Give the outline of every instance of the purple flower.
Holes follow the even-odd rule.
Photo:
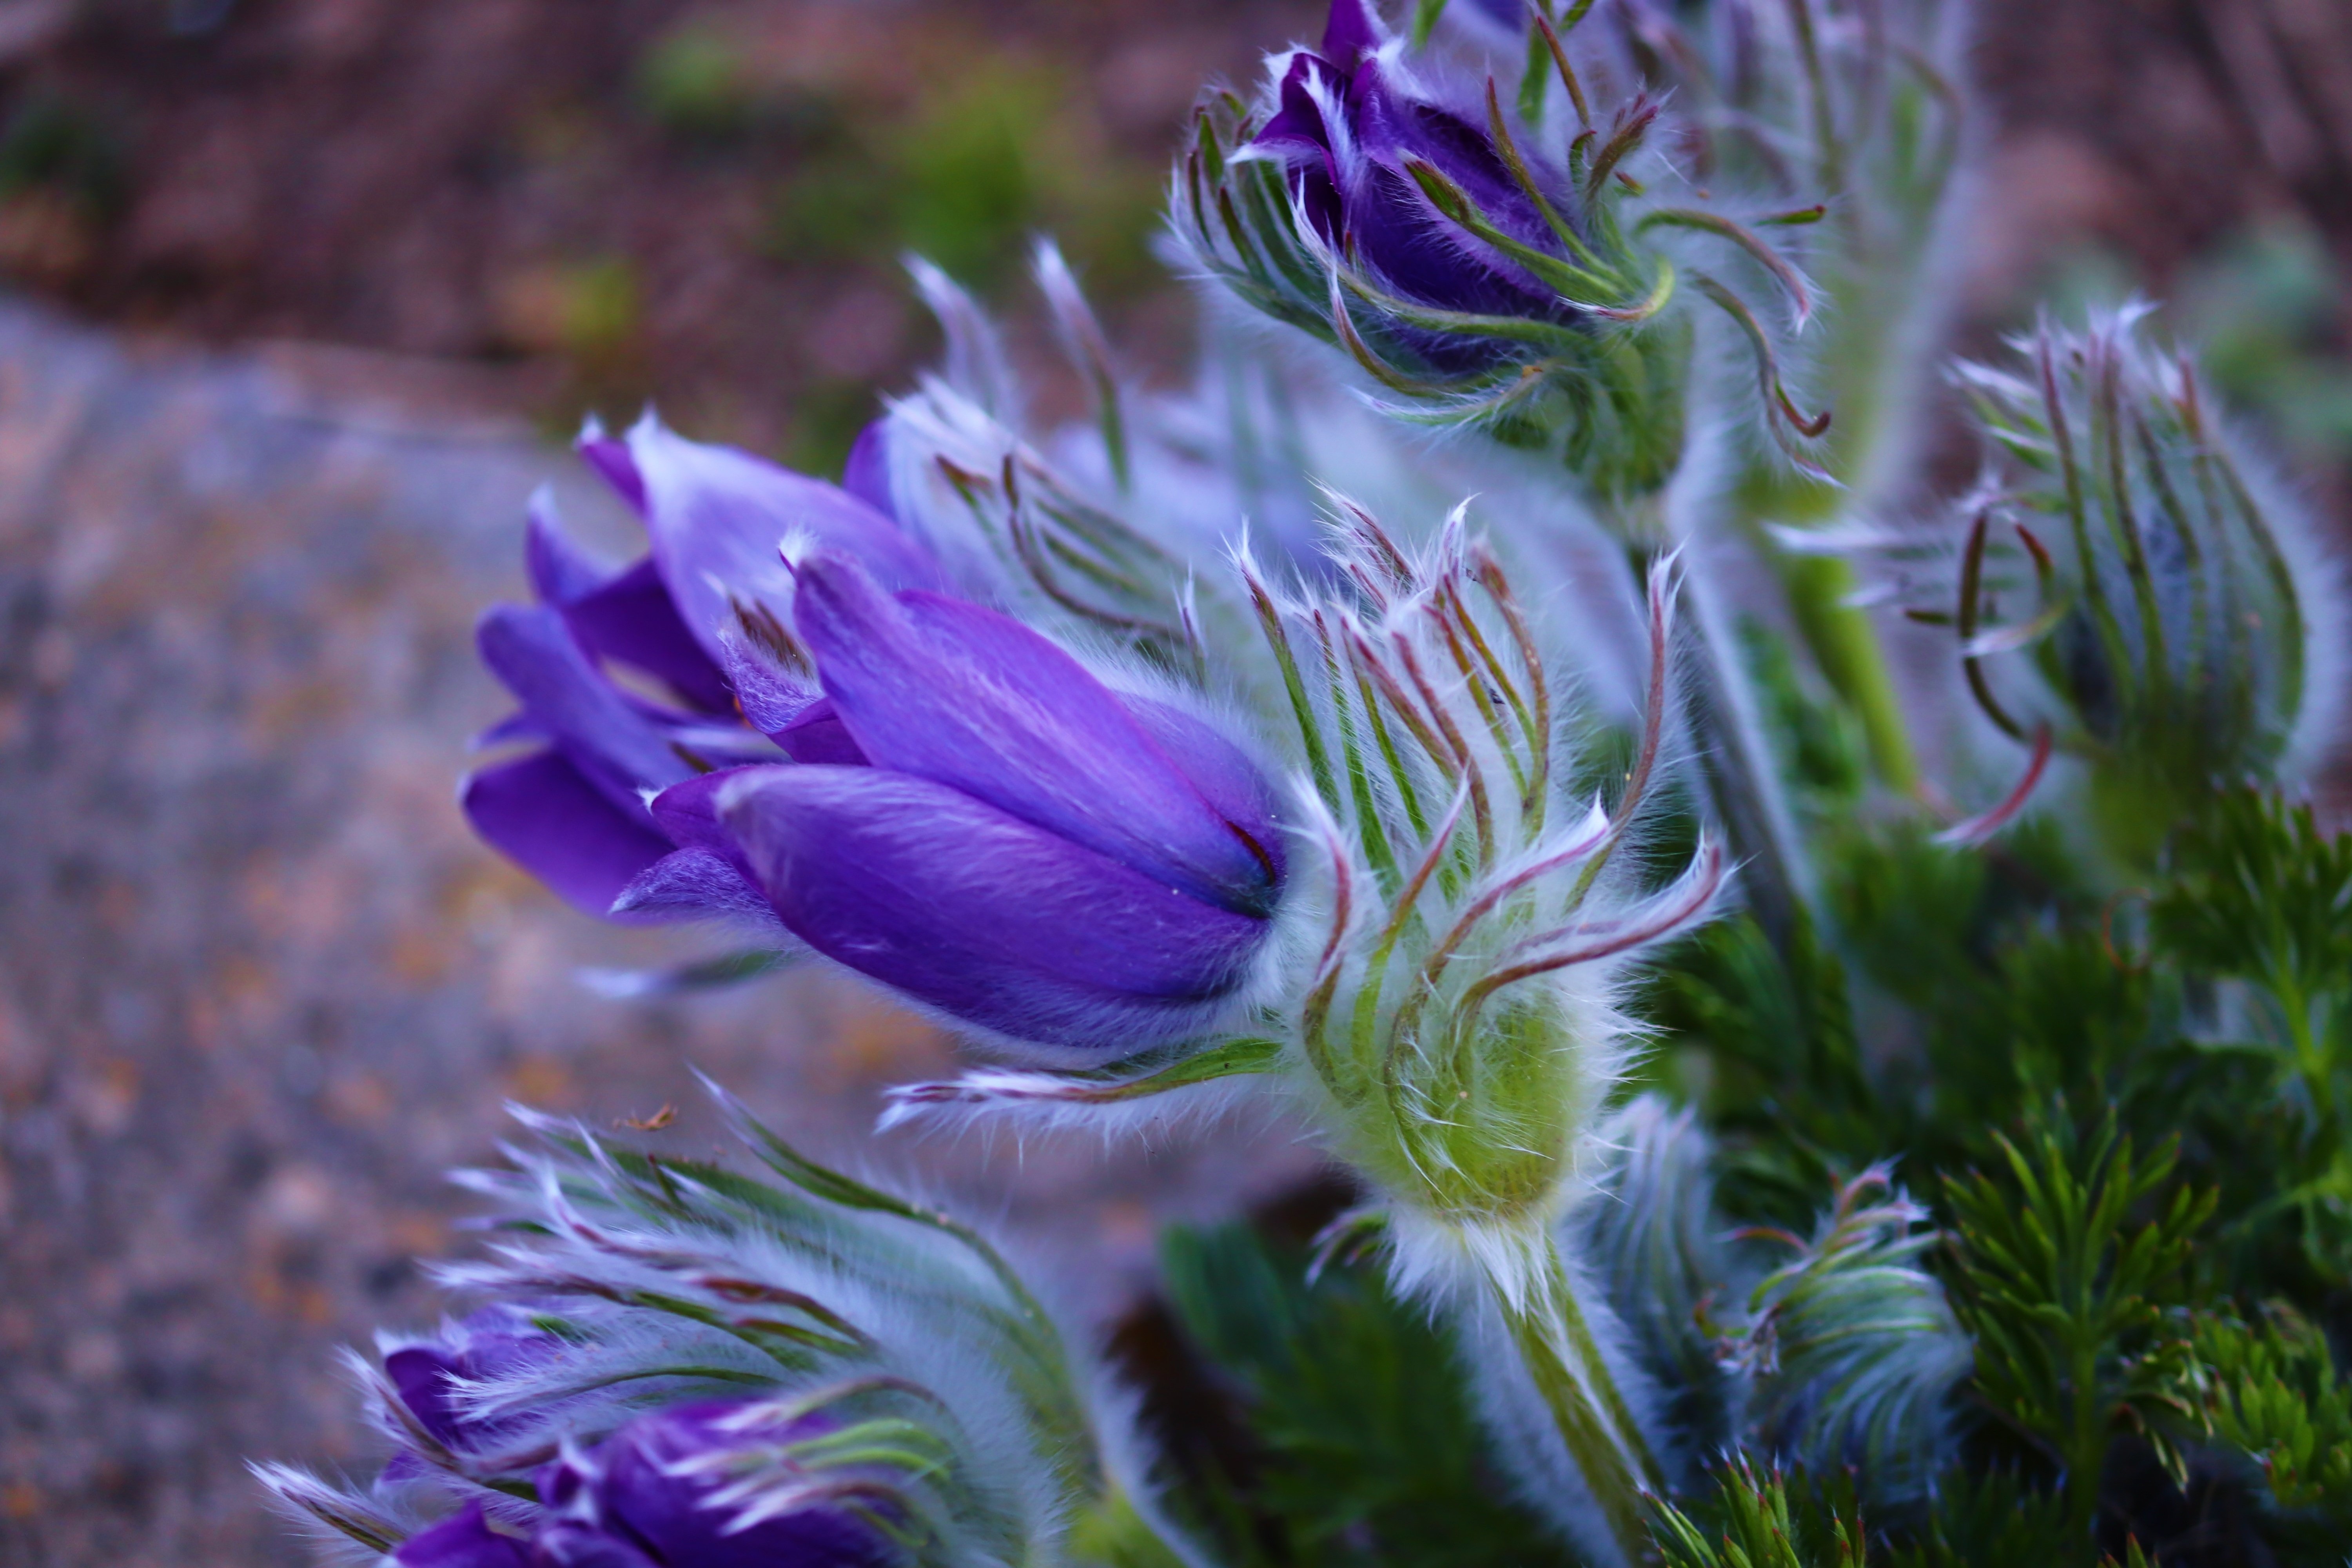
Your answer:
[[[592,426],[579,445],[583,457],[642,517],[652,544],[648,555],[618,571],[589,558],[565,537],[544,499],[533,504],[526,557],[536,605],[497,606],[483,618],[478,637],[484,661],[518,699],[521,710],[489,734],[492,741],[536,740],[538,748],[476,773],[466,783],[461,802],[477,832],[572,903],[592,913],[653,921],[717,914],[772,921],[765,906],[723,854],[677,840],[644,803],[646,796],[716,770],[779,756],[772,733],[793,732],[820,695],[782,619],[792,588],[782,549],[817,547],[850,555],[894,587],[941,587],[944,579],[933,556],[866,499],[731,449],[684,440],[649,416],[619,440]],[[879,451],[867,440],[852,478],[878,498]],[[620,669],[654,682],[658,698],[614,678]]]
[[[821,553],[801,563],[793,626],[813,658],[824,695],[781,740],[799,763],[744,769],[666,792],[652,808],[684,842],[701,834],[734,847],[786,928],[817,951],[966,1022],[1032,1043],[1122,1055],[1197,1033],[1240,987],[1267,933],[1283,883],[1283,853],[1273,794],[1259,768],[1210,724],[1163,703],[1113,693],[1066,651],[1007,616],[932,591],[889,592],[850,560]]]
[[[784,1419],[764,1414],[753,1401],[711,1401],[672,1407],[634,1419],[586,1455],[571,1455],[541,1469],[536,1484],[550,1517],[540,1526],[529,1561],[538,1568],[878,1568],[900,1555],[873,1517],[845,1505],[841,1475],[817,1475],[799,1466],[783,1449],[835,1429],[830,1419],[817,1415]],[[715,1496],[739,1480],[754,1481],[761,1512],[739,1529],[747,1504]],[[796,1489],[809,1492],[806,1501],[774,1503]],[[476,1568],[474,1561],[451,1557],[446,1568]]]
[[[438,1341],[404,1347],[383,1357],[383,1370],[394,1394],[419,1426],[446,1447],[459,1452],[482,1449],[503,1436],[503,1423],[477,1416],[467,1408],[461,1384],[519,1371],[554,1353],[562,1342],[518,1308],[496,1304],[471,1314]]]
[[[1523,247],[1565,260],[1568,251],[1529,190],[1519,182],[1486,129],[1410,90],[1380,54],[1381,30],[1364,0],[1333,0],[1320,49],[1296,51],[1279,86],[1277,106],[1253,142],[1288,167],[1293,193],[1321,238],[1412,306],[1479,316],[1533,318],[1567,325],[1576,321],[1571,306],[1523,263],[1439,209],[1408,169],[1415,162],[1433,168],[1474,205],[1493,228]],[[1508,345],[1452,333],[1418,332],[1411,337],[1424,358],[1448,373],[1477,369]],[[1561,220],[1572,223],[1579,205],[1564,177],[1530,163],[1530,178]]]
[[[492,1526],[479,1503],[472,1503],[454,1516],[412,1536],[392,1552],[392,1560],[403,1568],[534,1568],[538,1562],[527,1540]]]

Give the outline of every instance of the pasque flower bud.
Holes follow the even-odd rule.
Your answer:
[[[504,1211],[491,1257],[445,1271],[453,1284],[492,1303],[426,1343],[400,1345],[367,1372],[386,1428],[403,1448],[366,1491],[272,1466],[260,1472],[283,1505],[411,1568],[881,1568],[881,1564],[1045,1562],[1076,1515],[1111,1500],[1093,1415],[1057,1330],[1001,1255],[964,1225],[811,1163],[720,1097],[740,1134],[768,1169],[761,1174],[608,1146],[588,1129],[522,1113],[545,1144],[514,1152],[521,1169],[468,1174]]]
[[[478,634],[484,662],[519,700],[521,710],[486,737],[493,742],[533,742],[532,749],[479,770],[466,781],[461,802],[477,833],[591,914],[652,920],[709,915],[767,918],[739,869],[705,847],[680,843],[647,808],[645,796],[719,767],[776,759],[791,751],[791,724],[817,700],[813,679],[787,646],[754,647],[747,626],[776,644],[791,584],[779,547],[793,540],[850,553],[893,586],[942,586],[943,575],[928,551],[866,500],[732,449],[686,441],[648,417],[619,440],[591,426],[580,450],[645,521],[653,548],[634,564],[615,571],[589,557],[566,538],[546,497],[534,502],[525,558],[538,604],[494,607]],[[614,678],[619,669],[656,683],[658,700]]]
[[[824,693],[808,723],[828,726],[824,761],[752,769],[682,786],[654,802],[656,816],[703,813],[749,867],[785,926],[813,948],[961,1020],[1084,1059],[1119,1057],[1202,1030],[1244,984],[1284,889],[1285,850],[1271,788],[1251,758],[1205,719],[1163,700],[1114,692],[1066,651],[1008,616],[934,593],[888,593],[849,561],[820,554],[801,563],[794,624]]]
[[[2310,748],[2320,721],[2310,668],[2323,650],[2315,628],[2333,624],[2336,586],[2310,546],[2307,522],[2255,466],[2221,419],[2189,356],[2158,351],[2143,331],[2144,306],[2094,318],[2080,332],[2044,325],[2015,344],[2021,368],[1966,364],[1958,372],[2000,468],[1968,506],[1958,604],[1950,615],[1973,696],[1996,724],[2019,740],[2047,725],[2057,745],[2089,761],[2104,827],[2127,857],[2146,851],[2210,788],[2247,782],[2277,783]],[[2028,649],[2054,709],[2013,688],[1988,660],[2011,649]]]
[[[1423,424],[1475,425],[1511,443],[1555,449],[1592,488],[1612,498],[1649,493],[1664,484],[1683,455],[1692,328],[1682,276],[1738,324],[1759,354],[1767,422],[1793,455],[1826,426],[1800,414],[1781,385],[1772,336],[1738,289],[1669,253],[1669,236],[1696,234],[1728,245],[1723,256],[1786,289],[1801,326],[1811,297],[1798,272],[1749,225],[1702,205],[1674,205],[1649,191],[1673,185],[1672,167],[1645,150],[1658,126],[1661,103],[1637,93],[1598,119],[1563,42],[1542,24],[1578,121],[1556,155],[1544,122],[1507,107],[1494,82],[1459,88],[1407,62],[1403,40],[1387,38],[1365,0],[1333,0],[1321,46],[1276,57],[1267,89],[1255,106],[1224,93],[1205,100],[1173,183],[1174,226],[1200,266],[1253,306],[1341,346],[1378,383],[1405,399],[1391,411]],[[1818,217],[1811,208],[1770,222]]]

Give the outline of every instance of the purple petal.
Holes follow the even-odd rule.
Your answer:
[[[742,770],[719,795],[720,810],[787,927],[820,952],[961,1019],[1019,1038],[1076,1048],[1098,1060],[1184,1037],[1203,1027],[1241,982],[1268,923],[1192,899],[1107,858],[941,784],[876,769],[796,765]]]
[[[676,850],[654,864],[617,894],[611,905],[612,914],[652,921],[716,920],[774,929],[780,925],[769,902],[728,855],[697,847]]]
[[[1108,857],[1150,879],[1228,909],[1259,914],[1270,909],[1277,890],[1265,863],[1115,696],[1061,648],[1007,616],[928,592],[885,595],[857,569],[833,558],[813,557],[803,564],[796,622],[841,721],[872,764],[947,784],[1014,816]]]
[[[787,727],[776,732],[772,738],[794,762],[850,766],[871,765],[867,758],[828,699],[820,700]]]
[[[405,1568],[531,1568],[532,1560],[529,1545],[520,1539],[491,1530],[480,1503],[469,1503],[460,1513],[411,1537],[392,1552],[392,1560]]]
[[[1352,69],[1361,58],[1376,50],[1381,41],[1381,28],[1366,0],[1332,0],[1319,52],[1344,69]]]
[[[856,437],[845,460],[841,489],[884,515],[895,519],[898,516],[891,492],[888,465],[888,418],[872,420]]]
[[[464,784],[461,805],[476,833],[574,906],[591,914],[604,918],[623,890],[673,848],[640,813],[635,817],[625,815],[563,754],[546,750],[473,773]]]
[[[544,1527],[535,1540],[535,1568],[673,1568],[672,1564],[656,1561],[628,1539],[593,1526],[560,1521]],[[698,1561],[687,1568],[701,1568]]]
[[[893,586],[945,586],[937,562],[883,513],[836,487],[800,475],[734,449],[687,441],[648,418],[631,430],[627,448],[645,489],[646,522],[654,554],[686,625],[714,662],[725,662],[724,632],[737,624],[737,605],[765,605],[781,614],[792,601],[792,578],[779,551],[795,537],[850,555]]]
[[[628,442],[608,436],[600,422],[591,417],[574,446],[579,455],[599,475],[631,509],[642,517],[647,510],[646,488],[635,462]]]
[[[421,1426],[444,1446],[457,1449],[478,1448],[499,1436],[503,1424],[474,1416],[459,1394],[456,1382],[497,1376],[550,1358],[562,1342],[517,1307],[496,1303],[470,1314],[439,1341],[409,1345],[384,1356],[383,1369],[400,1400]]]
[[[721,637],[727,652],[722,665],[741,714],[751,728],[772,736],[788,728],[821,699],[821,692],[804,659],[790,668],[765,648],[753,644],[740,627],[732,627]]]
[[[670,1407],[631,1421],[583,1461],[559,1461],[542,1469],[537,1481],[543,1500],[561,1515],[538,1538],[542,1561],[566,1568],[633,1568],[657,1563],[668,1568],[878,1568],[895,1557],[881,1530],[845,1508],[814,1504],[733,1530],[737,1510],[709,1507],[710,1495],[724,1483],[719,1477],[681,1472],[684,1461],[740,1447],[774,1448],[832,1430],[834,1424],[818,1415],[740,1431],[729,1423],[745,1408],[740,1402],[715,1401]]]
[[[1273,881],[1278,885],[1285,868],[1279,800],[1264,770],[1208,721],[1166,703],[1129,695],[1121,697],[1122,704],[1189,779],[1233,832],[1243,837]]]
[[[543,488],[531,498],[528,510],[525,557],[527,574],[536,597],[543,603],[562,605],[592,593],[614,577],[613,568],[578,546],[562,529],[551,492]]]
[[[712,713],[734,714],[734,696],[720,670],[684,623],[654,560],[649,556],[594,590],[561,605],[565,621],[583,647],[594,655],[616,659],[660,679],[695,707]]]
[[[542,606],[498,605],[487,612],[478,626],[477,640],[485,664],[516,697],[530,718],[625,813],[636,805],[639,789],[665,787],[696,771],[676,752],[661,726],[592,665],[557,611]]]
[[[1549,226],[1509,174],[1483,132],[1441,109],[1417,102],[1392,89],[1375,62],[1359,73],[1353,92],[1355,127],[1365,156],[1343,191],[1349,229],[1356,236],[1362,257],[1393,288],[1411,298],[1443,308],[1483,314],[1559,317],[1562,310],[1551,289],[1440,216],[1402,165],[1407,156],[1425,160],[1462,187],[1500,230],[1533,248],[1557,250]]]

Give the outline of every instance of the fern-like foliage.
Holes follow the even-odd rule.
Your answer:
[[[1453,1347],[1421,1310],[1392,1299],[1373,1269],[1333,1267],[1308,1280],[1306,1258],[1276,1247],[1243,1226],[1171,1232],[1163,1240],[1161,1258],[1167,1296],[1188,1339],[1240,1396],[1253,1448],[1248,1503],[1256,1505],[1254,1521],[1238,1498],[1210,1499],[1199,1511],[1225,1515],[1228,1562],[1329,1565],[1441,1563],[1467,1568],[1507,1568],[1563,1561],[1563,1550],[1537,1520],[1505,1499]]]
[[[1849,1487],[1819,1482],[1801,1472],[1792,1476],[1778,1468],[1761,1468],[1743,1458],[1716,1473],[1713,1494],[1688,1512],[1672,1502],[1655,1504],[1651,1529],[1665,1568],[1865,1568],[1865,1536],[1861,1511]]]
[[[2066,1501],[2066,1541],[2087,1555],[2109,1444],[2120,1434],[2134,1433],[2159,1442],[2189,1365],[2189,1346],[2167,1324],[2165,1310],[2180,1302],[2194,1238],[2212,1211],[2212,1196],[2171,1184],[2178,1152],[2170,1143],[2143,1156],[2111,1118],[2087,1137],[2063,1123],[2020,1146],[2000,1138],[2001,1167],[1948,1181],[1945,1195],[1959,1228],[1953,1303],[1977,1342],[1976,1394],[1992,1415],[2055,1465]]]
[[[2150,901],[2149,933],[2154,953],[2171,963],[2221,982],[2211,1032],[2254,1079],[2227,1108],[2241,1127],[2252,1125],[2261,1146],[2251,1159],[2219,1162],[2231,1239],[2254,1254],[2294,1249],[2320,1286],[2334,1288],[2352,1279],[2352,836],[2324,834],[2310,809],[2260,792],[2238,791],[2217,796],[2202,817],[2177,835],[2172,852],[2175,879]],[[2216,1127],[2214,1142],[2231,1153],[2231,1127]],[[2256,1172],[2252,1183],[2230,1177]]]
[[[2325,1335],[2290,1308],[2278,1303],[2253,1324],[2219,1314],[2198,1314],[2189,1337],[2195,1357],[2189,1391],[2211,1438],[2258,1467],[2270,1504],[2282,1515],[2283,1533],[2294,1538],[2320,1529],[2340,1543],[2352,1531],[2352,1385],[2341,1376]]]

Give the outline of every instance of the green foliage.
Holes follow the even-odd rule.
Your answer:
[[[2332,342],[2342,314],[2342,287],[2323,237],[2299,223],[2273,218],[2235,237],[2194,272],[2178,291],[2210,380],[2235,403],[2256,414],[2295,451],[2338,458],[2352,448],[2352,371]]]
[[[2352,1386],[2341,1377],[2326,1337],[2290,1308],[2280,1305],[2253,1326],[2226,1316],[2201,1313],[2194,1320],[2189,1339],[2196,1359],[2187,1376],[2188,1392],[2212,1438],[2258,1465],[2273,1505],[2287,1513],[2314,1515],[2342,1531],[2352,1531]]]
[[[1662,1026],[1706,1045],[1710,1079],[1702,1099],[1710,1121],[1726,1133],[1736,1177],[1726,1184],[1743,1215],[1792,1227],[1810,1224],[1822,1191],[1833,1178],[1856,1173],[1888,1149],[1896,1111],[1881,1101],[1864,1072],[1848,997],[1844,967],[1801,914],[1783,948],[1777,950],[1754,916],[1742,913],[1717,922],[1685,944],[1656,979],[1650,1013]]]
[[[1937,1506],[1919,1535],[1892,1554],[1892,1568],[2037,1568],[2074,1559],[2083,1549],[2069,1540],[2064,1498],[2059,1492],[2029,1483],[2011,1467],[1975,1470],[1955,1468],[1941,1483]]]
[[[2203,819],[2185,828],[2173,844],[2174,880],[2151,904],[2151,936],[2161,952],[2207,973],[2254,981],[2270,989],[2282,1002],[2313,1002],[2352,979],[2352,837],[2322,835],[2310,807],[2251,790],[2218,795]]]
[[[1672,1502],[1657,1503],[1652,1527],[1665,1568],[1864,1568],[1865,1538],[1861,1513],[1850,1489],[1813,1484],[1801,1473],[1793,1479],[1777,1468],[1762,1471],[1744,1458],[1715,1473],[1714,1493],[1695,1518]]]
[[[1952,1283],[1954,1306],[1977,1342],[1976,1396],[1993,1415],[2056,1465],[2067,1501],[2068,1538],[2087,1548],[2109,1445],[2127,1431],[2157,1440],[2179,1405],[2177,1384],[2189,1367],[2189,1349],[2167,1323],[2165,1309],[2181,1302],[2194,1237],[2211,1212],[2212,1198],[2170,1184],[2178,1152],[2170,1143],[2143,1159],[2112,1118],[2087,1138],[2063,1122],[2020,1147],[2001,1138],[2002,1168],[1948,1180],[1945,1194],[1958,1226],[1958,1260]]]
[[[1906,820],[1875,831],[1855,831],[1829,843],[1828,901],[1855,960],[1871,979],[1896,997],[1917,1007],[1931,1005],[1982,949],[1991,891],[1990,869],[1984,855],[1937,844],[1925,825]]]
[[[759,89],[745,68],[742,52],[733,40],[706,24],[690,23],[663,35],[637,63],[636,96],[645,111],[663,128],[688,136],[724,137],[747,130],[759,107]]]
[[[2310,807],[2245,790],[2216,795],[2202,817],[2178,835],[2170,851],[2174,879],[2150,900],[2150,950],[2161,961],[2223,984],[2215,997],[2216,1067],[2239,1069],[2231,1092],[2199,1120],[2210,1131],[2224,1179],[2225,1215],[2233,1243],[2261,1252],[2293,1251],[2321,1281],[2339,1282],[2352,1276],[2352,1153],[2347,1153],[2347,1068],[2352,1068],[2352,837],[2321,833]]]
[[[1810,692],[1790,645],[1752,618],[1739,627],[1741,653],[1765,702],[1771,729],[1780,744],[1781,765],[1804,802],[1822,813],[1847,810],[1860,798],[1868,778],[1869,757],[1862,724],[1845,707]]]
[[[1453,1568],[1510,1568],[1558,1561],[1561,1551],[1535,1521],[1500,1500],[1453,1349],[1419,1311],[1393,1300],[1367,1271],[1334,1268],[1308,1284],[1304,1258],[1278,1251],[1247,1230],[1235,1227],[1206,1232],[1173,1231],[1162,1242],[1162,1266],[1168,1297],[1191,1343],[1243,1396],[1257,1472],[1248,1498],[1265,1510],[1272,1544],[1234,1539],[1231,1549],[1300,1564],[1444,1563]],[[1230,1520],[1242,1511],[1236,1498],[1222,1508]]]
[[[1069,82],[1050,68],[982,57],[888,121],[841,113],[810,128],[791,174],[775,189],[767,221],[766,249],[793,263],[894,265],[901,252],[915,250],[965,282],[986,289],[1008,275],[1038,228],[1055,231],[1097,295],[1112,296],[1141,280],[1149,262],[1147,238],[1156,221],[1156,182],[1149,174],[1113,156],[1097,126],[1078,112]]]

